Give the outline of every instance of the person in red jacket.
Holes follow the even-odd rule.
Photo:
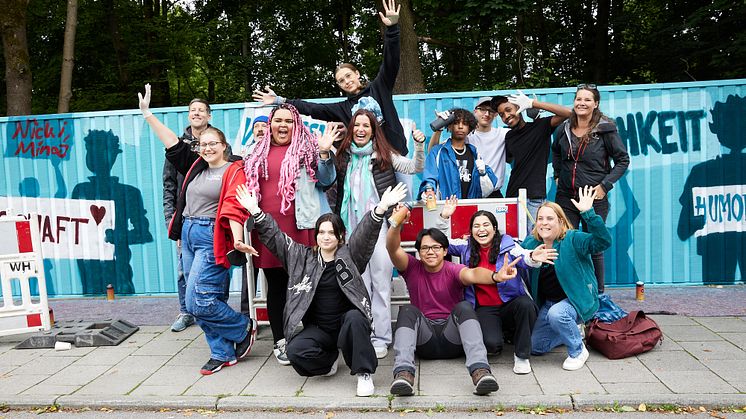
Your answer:
[[[250,214],[236,199],[236,187],[246,183],[241,157],[231,155],[225,136],[218,128],[210,127],[200,135],[198,151],[194,151],[172,131],[156,118],[149,109],[150,95],[150,85],[146,84],[144,96],[138,92],[139,106],[146,121],[166,148],[166,157],[186,178],[177,200],[176,211],[169,225],[169,239],[182,241],[182,268],[186,278],[186,307],[203,331],[211,352],[210,358],[200,371],[203,375],[210,375],[224,367],[231,366],[248,355],[255,340],[257,327],[257,322],[234,310],[227,304],[230,266],[229,253],[236,252],[256,254],[256,250],[243,242],[243,225]]]

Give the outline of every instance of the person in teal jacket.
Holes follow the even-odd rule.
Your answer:
[[[538,269],[534,269],[531,275],[531,290],[540,309],[532,335],[532,355],[541,355],[562,344],[567,347],[568,355],[562,366],[566,370],[576,370],[581,369],[590,355],[583,343],[577,324],[589,321],[598,309],[598,290],[591,255],[607,250],[611,243],[611,237],[601,217],[594,212],[593,203],[597,193],[590,185],[579,189],[579,200],[572,200],[573,205],[578,209],[583,220],[588,226],[588,233],[575,230],[560,206],[553,202],[546,202],[538,209],[536,223],[531,235],[523,243],[524,249],[533,249],[542,244],[558,251],[558,256],[554,263],[547,263]]]

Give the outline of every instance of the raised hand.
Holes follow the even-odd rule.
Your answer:
[[[447,219],[451,217],[455,211],[457,207],[458,199],[456,195],[453,195],[445,199],[445,203],[441,211],[440,215],[443,219]]]
[[[412,133],[413,138],[415,142],[420,143],[424,143],[425,139],[425,134],[421,131],[417,129],[414,129]]]
[[[265,87],[265,91],[261,91],[260,89],[255,89],[252,96],[255,101],[261,102],[266,105],[270,105],[277,104],[282,103],[281,99],[278,103],[279,96],[278,98],[277,94],[267,85]]]
[[[334,142],[341,139],[342,134],[337,123],[331,123],[327,124],[323,135],[319,135],[317,132],[317,139],[319,147],[319,152],[329,152],[331,149]]]
[[[586,186],[579,189],[579,200],[571,199],[573,204],[581,213],[589,210],[593,206],[593,202],[597,196],[595,188],[591,186]]]
[[[144,97],[139,91],[138,93],[139,103],[139,107],[142,113],[144,118],[152,116],[152,113],[149,109],[150,102],[151,98],[151,86],[148,82],[145,86],[145,93]]]
[[[383,4],[384,12],[379,12],[379,15],[383,24],[387,26],[391,26],[397,24],[399,19],[399,14],[401,5],[397,6],[395,0],[383,0]]]
[[[437,117],[441,119],[446,120],[450,117],[451,112],[449,110],[441,111],[440,112],[436,110],[435,113]]]
[[[384,213],[391,207],[395,205],[401,201],[406,197],[407,189],[406,185],[401,182],[392,188],[393,187],[388,187],[382,195],[379,203],[377,206],[379,213]]]
[[[509,262],[508,254],[506,253],[504,256],[504,260],[502,265],[500,269],[493,274],[493,281],[498,282],[504,282],[514,278],[517,276],[517,268],[514,267],[521,259],[521,257],[516,258],[513,262]]]
[[[236,189],[236,195],[238,202],[248,210],[250,214],[254,215],[260,213],[261,211],[258,205],[256,194],[254,191],[250,191],[245,185],[239,185]]]
[[[525,110],[533,107],[534,100],[525,95],[521,90],[517,90],[518,94],[512,94],[508,96],[508,101],[518,107],[517,114]]]
[[[534,249],[531,253],[531,259],[537,262],[545,263],[554,265],[553,261],[557,259],[558,255],[557,250],[553,248],[547,248],[545,244],[541,244]]]

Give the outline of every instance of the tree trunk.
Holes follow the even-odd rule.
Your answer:
[[[67,5],[67,14],[63,50],[63,58],[61,72],[59,100],[58,101],[58,113],[65,113],[69,112],[69,105],[72,94],[71,86],[72,84],[72,77],[74,65],[74,58],[75,38],[77,23],[77,9],[78,7],[77,0],[68,0]]]
[[[160,3],[156,0],[143,0],[143,15],[149,29],[146,32],[147,57],[149,61],[149,68],[150,84],[152,85],[153,93],[151,104],[154,107],[171,106],[171,99],[166,66],[167,60],[162,59],[157,43],[157,29],[162,28],[162,23],[167,17],[158,18],[161,12]]]
[[[411,0],[401,0],[401,6],[399,23],[400,27],[401,41],[401,63],[394,89],[394,93],[400,94],[421,93],[425,93],[421,63],[419,53],[418,37],[414,29],[414,18],[411,6]]]
[[[598,0],[598,8],[596,14],[596,22],[594,42],[593,65],[594,70],[593,79],[597,84],[602,84],[607,82],[608,45],[609,39],[609,22],[610,0]]]
[[[119,27],[118,13],[115,7],[113,0],[106,0],[104,2],[106,10],[109,10],[108,17],[108,24],[112,42],[112,44],[117,63],[119,90],[122,92],[126,92],[129,87],[130,81],[130,74],[127,68],[127,58],[128,56],[127,45],[123,42]]]
[[[0,16],[0,29],[2,33],[3,47],[5,62],[5,73],[7,96],[7,115],[31,115],[32,83],[32,77],[26,30],[26,19],[29,0],[1,0],[0,5],[2,12]]]

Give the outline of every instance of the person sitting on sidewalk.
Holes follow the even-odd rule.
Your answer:
[[[391,395],[409,396],[414,394],[415,354],[424,359],[449,359],[466,355],[466,365],[475,387],[474,394],[485,395],[498,390],[499,386],[490,368],[480,326],[475,312],[471,304],[464,300],[464,287],[474,284],[493,284],[514,278],[518,274],[515,266],[522,258],[509,262],[506,254],[502,267],[496,272],[483,268],[470,268],[444,260],[449,243],[447,237],[437,228],[423,229],[417,236],[415,246],[422,260],[406,253],[401,246],[401,224],[388,230],[386,246],[393,263],[404,279],[409,292],[411,304],[404,305],[399,310],[394,337],[395,359],[393,369],[394,379],[390,388]]]
[[[476,147],[466,142],[467,137],[477,126],[477,121],[473,114],[465,109],[457,108],[449,111],[454,115],[454,121],[447,127],[452,136],[449,140],[432,148],[427,155],[423,177],[418,196],[422,196],[426,191],[431,190],[439,193],[442,199],[454,195],[460,199],[488,197],[495,189],[497,185],[497,178],[492,169],[481,158]]]
[[[599,308],[597,284],[591,255],[606,250],[611,245],[611,236],[601,217],[594,212],[593,205],[597,192],[591,185],[579,189],[579,200],[572,202],[588,226],[589,234],[574,229],[561,207],[553,202],[546,202],[538,209],[536,224],[531,236],[525,239],[522,246],[527,249],[534,249],[543,244],[547,249],[555,248],[559,255],[553,265],[545,265],[538,269],[533,270],[531,277],[531,288],[540,309],[532,336],[532,355],[541,355],[562,344],[567,347],[568,355],[562,366],[565,370],[577,370],[582,368],[590,354],[583,343],[578,324],[589,321]]]
[[[302,376],[332,375],[336,373],[339,349],[352,374],[357,375],[357,397],[371,396],[375,391],[372,376],[377,367],[378,361],[371,341],[372,317],[370,299],[361,275],[368,263],[373,252],[384,215],[387,210],[405,197],[407,187],[400,183],[393,188],[389,187],[382,195],[377,206],[362,217],[347,243],[344,224],[338,215],[329,213],[323,215],[316,221],[315,234],[317,246],[309,247],[298,243],[282,232],[272,216],[260,210],[255,193],[241,187],[237,192],[238,200],[253,216],[260,240],[282,263],[289,275],[284,318],[287,356],[293,368]],[[295,329],[302,320],[304,328],[295,335]]]
[[[528,278],[528,267],[539,268],[543,262],[551,264],[557,256],[557,250],[540,245],[531,252],[523,248],[509,235],[500,233],[497,220],[492,212],[481,210],[474,213],[469,221],[470,233],[467,239],[449,240],[448,254],[459,257],[461,262],[472,268],[479,267],[495,270],[502,266],[505,255],[510,261],[523,257],[517,266],[519,275],[511,280],[496,284],[479,284],[466,287],[465,298],[475,309],[481,328],[486,349],[490,353],[500,353],[503,347],[504,333],[510,333],[506,336],[514,345],[514,365],[513,370],[515,374],[527,374],[531,372],[530,358],[531,346],[531,335],[536,319],[538,310],[525,285],[524,278]],[[435,225],[446,233],[448,226],[448,221],[457,208],[457,200],[453,197],[447,200]]]

